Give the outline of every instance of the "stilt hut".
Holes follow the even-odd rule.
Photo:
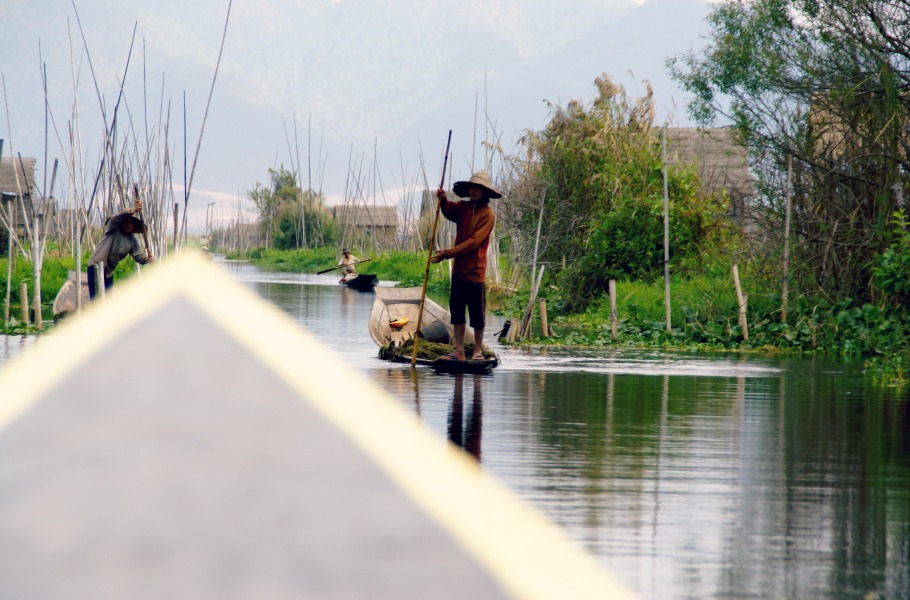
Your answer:
[[[707,193],[725,193],[730,199],[729,216],[745,229],[749,220],[749,208],[755,195],[753,179],[748,166],[748,158],[746,148],[735,138],[735,131],[731,128],[667,128],[668,164],[684,164],[696,167],[703,190]]]

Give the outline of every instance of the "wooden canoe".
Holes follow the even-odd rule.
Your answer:
[[[368,291],[373,289],[379,281],[377,275],[373,274],[358,274],[356,277],[349,280],[345,280],[341,281],[342,284],[359,291]]]
[[[438,359],[432,360],[420,358],[416,359],[416,364],[431,367],[439,371],[455,373],[485,373],[498,366],[498,358],[494,357],[482,360],[464,360]],[[410,364],[411,360],[410,355],[395,355],[390,360],[393,362],[397,362]]]
[[[375,297],[369,322],[370,335],[376,344],[381,347],[389,345],[399,346],[407,340],[414,337],[417,328],[420,300],[422,287],[401,288],[377,287],[375,291]],[[424,312],[421,327],[421,339],[442,343],[450,343],[454,336],[454,330],[450,322],[450,313],[427,297],[424,304]],[[392,328],[389,323],[406,317],[409,321],[399,329]],[[474,344],[473,331],[468,327],[464,338],[466,344]]]

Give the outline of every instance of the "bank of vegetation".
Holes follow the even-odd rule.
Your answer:
[[[531,343],[655,345],[661,347],[842,353],[867,357],[869,370],[880,382],[906,384],[910,367],[910,222],[904,198],[910,170],[910,51],[903,40],[910,39],[905,8],[872,0],[728,0],[717,5],[710,17],[711,34],[706,50],[677,56],[668,61],[673,76],[695,97],[687,109],[700,125],[727,124],[747,153],[756,192],[743,211],[734,210],[733,199],[722,192],[708,193],[697,169],[664,160],[663,124],[655,123],[651,93],[632,99],[605,75],[596,79],[594,100],[554,106],[544,129],[527,133],[516,152],[507,155],[495,143],[496,159],[486,161],[508,198],[498,204],[494,263],[501,289],[520,289],[501,309],[520,322],[535,293],[545,298],[555,337],[532,337]],[[668,197],[669,260],[671,307],[668,327],[664,297],[664,197]],[[276,242],[300,244],[301,240],[275,230],[275,217],[260,208],[260,227]],[[329,222],[305,218],[320,224],[328,265],[338,254]],[[612,337],[608,289],[616,281],[617,337]],[[422,275],[423,260],[389,256]],[[289,224],[300,210],[298,202],[282,213]],[[426,248],[426,237],[413,227],[407,232]],[[387,277],[382,258],[375,257],[374,270]],[[413,274],[393,277],[413,284]],[[734,266],[742,288],[736,293]]]
[[[0,334],[35,334],[50,330],[45,326],[53,322],[53,304],[57,294],[66,281],[69,271],[75,270],[75,259],[72,255],[60,252],[53,244],[47,250],[47,255],[42,258],[40,302],[44,326],[39,330],[36,326],[34,299],[35,284],[33,263],[29,260],[21,257],[16,257],[11,270],[7,258],[0,255],[0,289],[5,294],[8,286],[10,297],[2,302],[4,318],[0,325]],[[130,260],[120,262],[114,273],[115,282],[131,277],[136,271],[135,263]],[[25,285],[25,298],[28,317],[27,321],[22,318],[23,284]],[[85,251],[82,258],[83,269],[87,263],[90,253]],[[11,271],[10,285],[7,286],[7,271]]]

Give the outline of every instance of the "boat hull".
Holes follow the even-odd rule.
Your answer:
[[[379,347],[390,345],[397,347],[413,337],[417,330],[422,287],[396,288],[381,287],[375,289],[375,298],[370,316],[369,327],[371,337]],[[427,297],[424,302],[423,317],[421,321],[421,339],[441,343],[450,343],[454,336],[454,329],[451,324],[449,312]],[[391,328],[390,322],[405,318],[409,321],[401,328]],[[465,334],[465,344],[474,344],[473,332],[468,328]]]
[[[354,278],[340,283],[358,291],[368,291],[373,289],[378,283],[378,277],[374,274],[360,274]]]
[[[57,294],[53,306],[54,319],[58,320],[75,311],[76,309],[76,281],[77,279],[75,271],[68,271],[68,278]],[[88,283],[88,274],[83,272],[79,274],[79,278],[82,289],[81,298],[82,305],[87,305],[90,301],[90,297]]]

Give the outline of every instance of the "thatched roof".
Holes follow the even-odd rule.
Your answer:
[[[697,167],[703,189],[710,193],[725,191],[734,196],[751,196],[755,195],[752,176],[748,169],[747,150],[734,138],[734,131],[730,128],[667,128],[667,138],[668,160],[669,164],[687,164]]]
[[[352,206],[345,205],[333,207],[333,218],[340,223],[357,227],[398,227],[398,216],[397,207],[393,206]]]
[[[23,157],[21,160],[28,178],[27,181],[23,176],[18,158],[10,157],[3,157],[0,161],[0,193],[6,195],[19,196],[16,180],[16,175],[18,170],[19,183],[23,195],[28,194],[27,189],[34,191],[35,187],[35,173],[36,159]],[[28,187],[26,190],[26,182]]]

